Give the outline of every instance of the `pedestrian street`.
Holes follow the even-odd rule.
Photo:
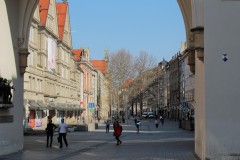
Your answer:
[[[166,121],[163,126],[160,124],[158,128],[155,127],[153,119],[149,120],[142,120],[141,123],[140,132],[136,134],[136,129],[133,120],[129,120],[124,124],[120,123],[123,127],[123,133],[121,137],[122,144],[116,146],[116,141],[113,135],[113,129],[111,124],[110,129],[110,133],[105,133],[105,124],[99,124],[99,128],[92,132],[69,132],[67,135],[69,146],[67,147],[63,145],[63,148],[59,148],[59,144],[57,142],[57,133],[55,133],[52,148],[46,148],[46,135],[38,136],[24,136],[24,149],[20,152],[9,155],[1,156],[0,160],[28,160],[32,159],[37,160],[78,160],[82,159],[89,160],[140,160],[195,160],[194,151],[194,131],[187,131],[179,128],[177,121]]]

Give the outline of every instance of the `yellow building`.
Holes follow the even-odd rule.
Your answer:
[[[60,123],[60,118],[65,118],[67,123],[72,124],[77,124],[82,110],[80,107],[81,90],[80,83],[81,70],[75,65],[71,50],[72,48],[72,39],[71,35],[69,14],[68,7],[68,3],[56,3],[55,0],[40,0],[38,6],[35,11],[30,29],[29,46],[28,67],[26,68],[26,72],[24,76],[24,98],[25,114],[26,120],[25,124],[33,128],[45,128],[47,123],[47,118],[52,118],[54,123]]]

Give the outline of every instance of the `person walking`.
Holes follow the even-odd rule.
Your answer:
[[[161,114],[160,116],[160,120],[163,126],[164,122],[164,118]]]
[[[53,136],[54,130],[58,127],[54,124],[53,124],[51,119],[49,119],[49,121],[45,130],[47,135],[47,143],[46,147],[52,147]],[[50,145],[49,142],[49,137],[50,139]]]
[[[62,148],[63,144],[62,143],[62,139],[63,139],[66,146],[67,147],[68,147],[68,143],[66,138],[68,130],[67,125],[64,121],[64,119],[61,119],[61,124],[59,126],[59,138],[60,148]]]
[[[109,133],[110,123],[110,121],[108,119],[106,122],[106,133]]]
[[[141,125],[141,121],[139,120],[137,120],[136,125],[137,133],[139,133]]]
[[[156,128],[158,128],[159,122],[158,118],[156,116],[155,120],[155,124]]]
[[[116,121],[114,127],[114,131],[113,136],[114,134],[116,141],[117,139],[117,144],[115,145],[118,145],[122,143],[122,140],[121,142],[120,137],[122,133],[122,126],[118,123],[120,122]]]

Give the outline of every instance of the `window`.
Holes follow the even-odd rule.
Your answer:
[[[32,79],[32,91],[36,91],[36,84],[35,86],[36,82],[34,76]]]
[[[42,68],[41,59],[41,54],[38,53],[37,56],[37,67]]]
[[[69,78],[68,73],[68,69],[66,67],[65,72],[65,78],[68,79],[69,79],[68,76]]]
[[[39,80],[39,92],[42,92],[42,80]]]
[[[32,42],[33,44],[34,40],[34,29],[31,25],[30,30],[30,39],[29,37],[30,42]]]
[[[37,79],[36,82],[36,92],[39,92],[39,79]]]
[[[61,66],[61,77],[65,78],[64,77],[64,68],[65,67]]]

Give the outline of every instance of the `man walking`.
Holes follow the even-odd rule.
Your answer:
[[[66,138],[68,129],[67,126],[67,125],[64,121],[64,119],[61,119],[61,124],[59,126],[59,134],[60,148],[62,148],[62,139],[63,139],[66,146],[67,147],[68,147],[68,143]]]
[[[48,123],[46,128],[47,138],[47,143],[46,147],[51,146],[49,147],[52,147],[53,136],[54,130],[58,127],[54,124],[53,124],[51,119],[49,119],[49,123]],[[50,145],[49,144],[49,137],[50,139]]]

